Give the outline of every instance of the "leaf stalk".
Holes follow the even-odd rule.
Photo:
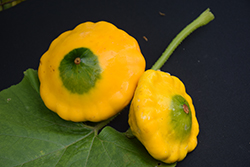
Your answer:
[[[99,131],[100,130],[113,120],[119,113],[117,114],[116,115],[112,117],[97,124],[94,128],[94,132],[95,136],[97,136]]]

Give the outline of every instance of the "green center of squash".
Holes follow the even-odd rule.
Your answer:
[[[59,69],[60,73],[60,77],[62,81],[64,86],[72,93],[81,94],[86,93],[92,88],[95,86],[97,80],[100,79],[101,67],[99,66],[98,57],[95,55],[93,53],[90,49],[81,47],[82,48],[77,48],[71,51],[66,55],[65,55],[63,59],[60,63]]]
[[[176,95],[172,97],[172,100],[170,108],[171,108],[171,124],[173,129],[174,129],[176,137],[180,139],[186,139],[190,134],[191,129],[192,125],[192,116],[190,108],[188,103],[183,97],[179,95]]]

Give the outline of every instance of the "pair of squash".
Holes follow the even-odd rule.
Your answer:
[[[115,115],[128,105],[132,98],[133,98],[130,108],[129,119],[129,124],[132,132],[141,142],[153,157],[166,163],[171,163],[182,160],[188,152],[192,151],[197,146],[197,136],[199,132],[199,128],[192,100],[186,92],[184,84],[176,77],[164,72],[158,71],[157,69],[145,71],[145,60],[135,39],[124,31],[119,29],[112,24],[104,21],[95,23],[87,22],[79,25],[71,31],[67,31],[62,34],[52,42],[48,50],[41,58],[38,73],[40,81],[40,95],[46,106],[51,110],[55,112],[63,119],[78,122],[88,121],[97,122],[105,120]]]

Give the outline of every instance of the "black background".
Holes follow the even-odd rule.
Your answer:
[[[191,34],[177,49],[162,69],[178,77],[185,83],[187,91],[191,96],[195,106],[200,128],[198,147],[182,161],[177,164],[178,167],[203,167],[218,166],[222,167],[235,166],[250,166],[250,106],[249,102],[250,96],[249,82],[250,60],[250,0],[188,0],[128,0],[124,1],[108,0],[73,0],[69,1],[63,0],[28,0],[16,6],[0,13],[0,68],[0,91],[20,82],[23,77],[23,71],[29,68],[37,69],[41,55],[47,50],[52,40],[65,31],[72,29],[79,24],[86,21],[97,21],[104,20],[112,23],[124,30],[137,39],[147,63],[147,69],[151,67],[174,37],[188,24],[207,8],[209,7],[216,17],[212,22]],[[128,128],[127,119],[128,112],[126,108],[110,125],[122,132]],[[166,13],[162,17],[159,12]],[[143,36],[147,37],[148,41],[144,40]]]

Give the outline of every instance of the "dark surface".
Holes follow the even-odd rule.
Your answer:
[[[124,30],[137,39],[147,62],[147,69],[151,67],[174,37],[188,24],[207,8],[209,7],[214,14],[216,19],[204,27],[197,30],[180,45],[162,69],[178,77],[185,83],[187,91],[192,96],[200,126],[199,141],[198,147],[176,166],[181,167],[207,167],[250,166],[250,106],[249,102],[250,96],[249,82],[250,60],[250,0],[229,0],[225,1],[211,0],[200,1],[196,0],[157,0],[139,1],[129,0],[121,2],[117,1],[95,0],[88,1],[76,0],[71,1],[55,0],[29,0],[0,13],[0,45],[1,49],[0,74],[0,91],[20,82],[23,77],[23,71],[29,68],[37,69],[41,55],[47,50],[52,40],[64,31],[72,29],[81,22],[105,20]],[[124,131],[128,128],[127,119],[127,109],[110,124],[119,131]],[[148,41],[143,40],[143,36],[147,37]],[[166,13],[162,17],[159,12]]]

